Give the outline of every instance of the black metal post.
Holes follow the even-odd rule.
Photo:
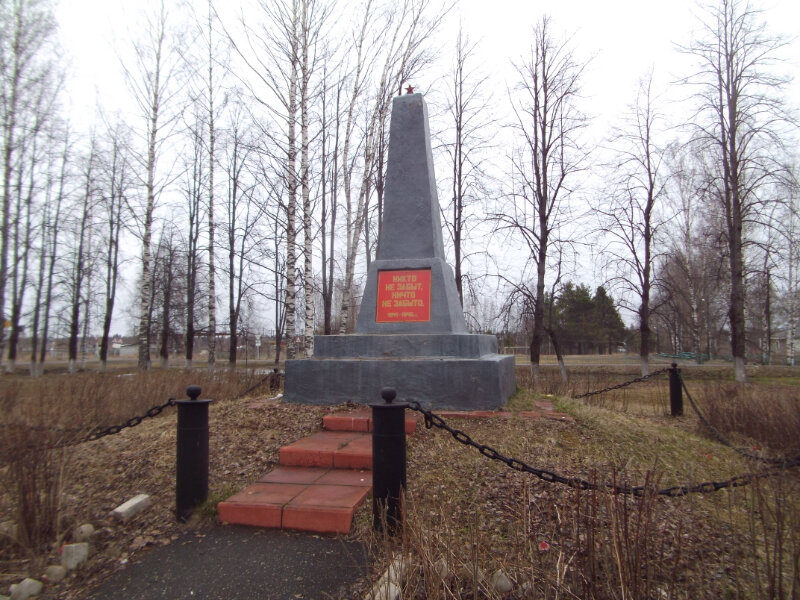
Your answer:
[[[375,530],[381,531],[385,522],[388,533],[393,534],[399,531],[403,522],[403,512],[401,504],[402,495],[406,487],[406,449],[405,416],[406,403],[393,403],[397,392],[391,388],[382,388],[381,393],[384,403],[371,404],[372,410],[372,458],[373,480],[373,526]]]
[[[186,392],[190,399],[177,401],[178,408],[177,429],[176,492],[176,518],[181,521],[187,520],[194,508],[201,504],[208,498],[209,439],[208,416],[209,399],[198,399],[202,389],[196,384],[188,387]]]
[[[671,416],[675,417],[683,415],[683,408],[682,387],[680,375],[680,369],[677,368],[677,363],[672,363],[669,373],[670,404]]]

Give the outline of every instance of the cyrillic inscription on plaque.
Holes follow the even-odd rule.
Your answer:
[[[382,323],[395,322],[430,322],[431,274],[430,269],[416,269],[414,270],[378,271],[378,281],[376,322]]]

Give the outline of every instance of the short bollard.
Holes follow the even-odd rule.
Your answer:
[[[372,457],[373,479],[373,528],[379,532],[386,525],[388,533],[393,534],[399,531],[403,522],[402,496],[406,486],[406,449],[405,416],[406,403],[393,403],[397,392],[391,388],[382,388],[381,393],[384,403],[371,404],[372,410]]]
[[[683,415],[683,410],[682,387],[680,373],[680,369],[677,368],[677,363],[672,363],[669,373],[670,404],[671,416],[675,417]]]
[[[194,508],[201,504],[208,498],[209,439],[208,416],[209,399],[198,399],[202,389],[196,384],[188,387],[186,392],[190,399],[175,401],[178,406],[177,434],[176,487],[176,518],[181,521],[187,520]]]

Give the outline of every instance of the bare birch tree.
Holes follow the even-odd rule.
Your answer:
[[[584,66],[577,61],[567,42],[554,38],[549,17],[543,17],[533,32],[534,39],[528,57],[516,67],[520,80],[518,99],[514,103],[516,119],[515,127],[522,141],[519,150],[512,156],[512,191],[509,197],[510,205],[494,215],[500,231],[507,231],[520,237],[529,254],[528,262],[535,271],[533,298],[533,327],[530,345],[530,364],[534,385],[538,380],[540,355],[545,323],[545,284],[551,247],[567,242],[559,234],[568,214],[568,198],[572,190],[570,185],[576,174],[583,169],[584,152],[580,149],[578,136],[588,121],[577,105],[579,86]]]
[[[0,366],[4,359],[6,347],[5,322],[8,314],[7,297],[7,284],[9,280],[9,255],[11,248],[12,209],[14,192],[12,184],[15,174],[25,164],[20,155],[22,142],[28,137],[28,127],[36,117],[30,113],[41,105],[35,100],[44,87],[53,83],[49,74],[54,65],[48,56],[56,30],[56,24],[50,3],[45,0],[11,0],[0,5],[0,143],[2,182],[0,193]]]
[[[489,99],[485,94],[487,78],[476,73],[472,65],[476,57],[476,44],[472,43],[460,27],[456,43],[455,61],[450,74],[447,107],[448,119],[452,124],[445,141],[445,147],[451,166],[451,191],[450,204],[444,214],[444,220],[452,239],[454,251],[454,274],[460,301],[464,305],[464,281],[467,277],[462,271],[465,258],[465,244],[470,227],[470,205],[474,204],[477,196],[483,189],[483,180],[486,176],[483,167],[484,154],[489,145],[488,127],[492,124]]]
[[[230,113],[230,120],[225,132],[225,152],[223,168],[226,176],[227,192],[225,199],[224,248],[227,255],[226,267],[228,283],[228,327],[230,343],[229,364],[233,369],[236,365],[240,323],[243,302],[255,283],[251,267],[260,261],[258,249],[261,242],[257,235],[260,223],[265,217],[266,203],[258,201],[255,195],[258,184],[254,174],[257,170],[253,164],[257,156],[255,150],[256,144],[246,120],[247,116],[241,103],[236,103]]]
[[[54,294],[56,265],[59,255],[59,234],[61,230],[62,207],[65,199],[71,149],[71,142],[69,130],[65,128],[54,136],[53,142],[61,144],[60,152],[49,160],[53,168],[48,168],[48,179],[45,194],[40,233],[39,271],[37,280],[36,297],[33,310],[31,364],[30,371],[33,376],[40,376],[44,374],[44,365],[47,354],[47,346],[52,302]],[[41,321],[41,338],[38,330]],[[59,135],[64,136],[58,140]]]
[[[339,333],[347,332],[352,320],[353,296],[357,253],[367,226],[368,206],[378,151],[389,115],[392,97],[404,83],[412,79],[432,59],[426,48],[427,41],[438,27],[443,15],[429,16],[430,4],[429,0],[405,0],[401,3],[382,7],[373,1],[366,2],[354,38],[355,59],[346,71],[349,82],[343,145],[341,158],[345,215],[346,240],[344,281],[339,315],[340,319]],[[360,145],[354,144],[354,135],[359,121],[364,122]]]
[[[695,138],[704,144],[713,157],[716,195],[725,215],[730,281],[729,322],[731,330],[731,344],[736,381],[746,381],[745,366],[746,357],[745,282],[746,270],[744,249],[763,213],[763,196],[760,191],[782,173],[775,151],[783,145],[780,129],[786,119],[780,94],[787,80],[775,70],[778,53],[784,43],[779,37],[769,34],[760,14],[747,0],[721,0],[707,9],[701,23],[702,30],[699,37],[682,50],[697,60],[697,69],[683,81],[696,89],[693,96],[698,110],[689,121],[694,128]]]
[[[129,168],[124,127],[120,124],[108,131],[110,146],[106,151],[106,159],[103,169],[103,184],[100,193],[100,209],[103,215],[104,240],[103,259],[104,301],[103,323],[99,351],[99,372],[106,372],[110,333],[116,299],[116,295],[119,278],[120,254],[120,239],[125,215],[126,199],[131,183],[129,179]]]
[[[334,286],[334,267],[336,263],[335,249],[337,236],[336,223],[339,202],[338,197],[339,185],[340,107],[344,81],[338,78],[334,86],[323,85],[321,92],[321,124],[320,139],[321,143],[320,194],[321,209],[320,224],[322,274],[321,279],[322,285],[323,335],[332,334],[332,317]],[[331,101],[327,99],[330,92],[336,96],[330,108]],[[323,72],[323,82],[328,81],[326,68]]]
[[[185,368],[191,369],[193,360],[197,314],[198,285],[201,260],[200,251],[200,238],[201,224],[204,220],[202,201],[206,187],[208,171],[205,167],[206,152],[203,143],[201,127],[202,121],[196,120],[195,125],[188,128],[190,139],[190,151],[186,159],[183,189],[186,205],[187,232],[184,242],[186,259],[185,320],[184,336]]]
[[[22,327],[22,318],[26,294],[31,283],[29,275],[32,238],[35,234],[35,215],[41,206],[43,192],[41,180],[48,178],[42,167],[49,166],[47,158],[50,122],[54,117],[54,103],[57,97],[58,87],[51,79],[51,72],[44,72],[37,86],[28,92],[34,94],[28,97],[29,105],[20,118],[21,129],[24,133],[19,140],[13,188],[14,204],[12,214],[11,241],[10,248],[12,260],[9,282],[11,291],[10,313],[8,317],[10,332],[8,341],[7,372],[14,373]]]
[[[175,32],[171,29],[167,7],[163,0],[157,11],[147,17],[142,40],[134,41],[135,65],[123,65],[127,81],[145,123],[143,135],[146,150],[140,160],[144,173],[145,203],[141,215],[135,210],[134,215],[139,222],[142,242],[141,262],[142,266],[139,305],[138,339],[139,345],[138,366],[142,371],[150,368],[150,329],[149,316],[152,311],[152,258],[151,245],[154,213],[159,196],[168,178],[158,178],[158,161],[162,153],[164,143],[168,138],[180,115],[176,105],[182,92],[183,61],[178,52],[179,43]]]
[[[68,281],[69,297],[68,372],[73,373],[77,370],[78,341],[81,322],[80,311],[84,304],[89,302],[88,278],[91,247],[89,238],[92,227],[96,188],[96,141],[93,137],[86,157],[80,198],[76,203],[72,230],[74,247],[72,249],[72,257]]]
[[[651,289],[655,279],[654,270],[656,262],[656,239],[661,221],[658,215],[658,203],[664,194],[665,180],[662,151],[657,140],[661,119],[652,91],[653,77],[652,72],[640,82],[636,100],[623,126],[615,134],[612,140],[612,147],[616,157],[609,170],[616,174],[613,188],[609,193],[610,205],[599,207],[602,231],[608,240],[602,251],[612,282],[626,294],[635,297],[635,309],[639,323],[640,370],[643,376],[649,373],[651,298]]]

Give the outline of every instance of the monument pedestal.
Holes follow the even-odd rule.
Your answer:
[[[414,399],[427,408],[454,410],[493,410],[501,406],[515,390],[514,357],[498,355],[495,336],[468,334],[356,334],[343,336],[315,336],[315,356],[311,359],[286,361],[285,400],[289,402],[317,404],[337,404],[347,402],[366,403],[380,397],[381,387],[394,387],[400,400]]]
[[[316,404],[365,403],[378,401],[382,387],[394,387],[401,400],[414,399],[426,407],[455,410],[491,410],[503,405],[515,390],[514,357],[498,355],[495,336],[468,334],[452,270],[445,260],[426,108],[420,93],[394,98],[391,120],[383,222],[375,260],[370,263],[354,336],[315,336],[314,358],[287,361],[284,396],[287,402]]]

